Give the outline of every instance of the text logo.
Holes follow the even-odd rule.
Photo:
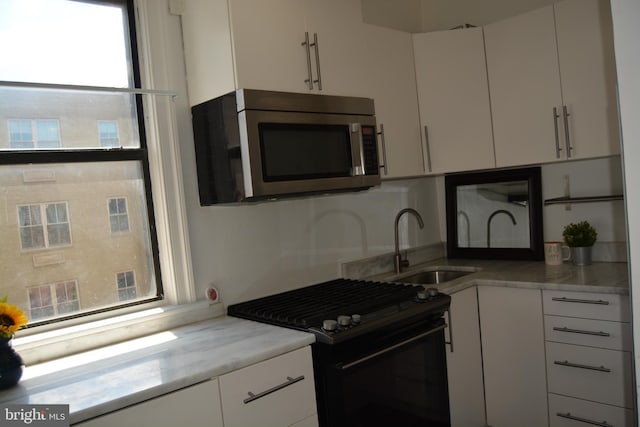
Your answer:
[[[20,404],[13,404],[9,405],[0,406],[0,425],[5,426],[27,426],[50,427],[67,427],[70,425],[69,416],[69,405],[42,405]]]

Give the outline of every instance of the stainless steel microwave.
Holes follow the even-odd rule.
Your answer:
[[[240,89],[233,92],[192,107],[192,111],[199,192],[201,205],[248,201],[306,194],[364,190],[380,183],[375,114],[373,99]]]

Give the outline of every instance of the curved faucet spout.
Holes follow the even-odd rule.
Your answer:
[[[400,210],[396,216],[394,225],[395,247],[394,265],[396,274],[400,273],[403,266],[405,267],[409,265],[408,259],[403,260],[400,254],[399,245],[398,227],[401,216],[406,213],[410,213],[415,216],[421,229],[424,228],[424,224],[423,220],[421,216],[415,209],[411,208],[405,208]]]
[[[513,225],[516,225],[517,223],[512,213],[506,210],[504,210],[500,209],[493,212],[489,217],[487,223],[487,245],[488,249],[490,247],[491,235],[491,222],[494,216],[501,213],[508,215],[511,218]]]

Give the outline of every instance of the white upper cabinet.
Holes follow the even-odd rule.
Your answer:
[[[482,27],[466,29],[417,34],[413,36],[420,117],[425,145],[425,155],[428,173],[444,173],[495,167],[489,96]]]
[[[615,98],[615,68],[611,38],[611,19],[608,0],[566,0],[559,3],[485,26],[485,41],[497,167],[539,163],[576,158],[586,158],[620,154],[617,130],[617,110]]]
[[[352,95],[349,91],[353,85],[357,86],[362,74],[362,62],[358,55],[362,49],[361,30],[361,9],[359,0],[272,0],[268,1],[248,0],[187,0],[182,14],[184,39],[190,102],[194,105],[239,88],[245,88],[297,92],[309,92],[329,94]]]
[[[420,176],[425,174],[424,152],[420,132],[412,40],[410,33],[369,25],[363,26],[365,41],[365,59],[366,71],[360,75],[360,81],[364,86],[363,95],[374,98],[377,125],[380,129],[379,136],[379,156],[381,167],[381,179]]]

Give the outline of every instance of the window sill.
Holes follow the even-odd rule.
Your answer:
[[[28,335],[14,339],[13,346],[20,355],[26,365],[40,363],[54,359],[159,332],[172,328],[224,315],[225,311],[224,306],[220,303],[211,304],[208,300],[194,303],[174,306],[160,306],[104,319],[101,319],[50,331],[40,331],[36,329]]]

